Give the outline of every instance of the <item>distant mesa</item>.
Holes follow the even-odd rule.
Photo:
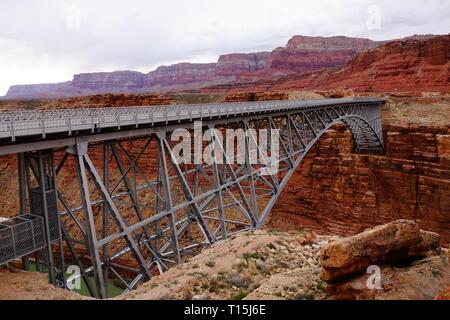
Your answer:
[[[160,92],[173,91],[197,90],[204,87],[235,83],[251,83],[259,80],[283,76],[297,72],[313,71],[331,67],[336,68],[344,66],[356,52],[377,46],[377,42],[365,39],[342,37],[317,37],[295,36],[289,40],[286,47],[276,49],[271,52],[243,53],[233,53],[220,56],[217,63],[181,63],[169,66],[162,66],[146,74],[133,71],[123,71],[74,74],[73,81],[52,84],[18,85],[12,86],[7,93],[6,98],[48,98],[87,95],[102,93]]]
[[[372,90],[399,87],[422,87],[442,89],[443,86],[448,86],[449,36],[416,35],[399,41],[379,42],[368,39],[341,36],[325,37],[293,36],[284,47],[277,48],[270,52],[236,53],[221,55],[216,63],[180,63],[168,66],[161,66],[146,74],[134,71],[124,71],[84,73],[74,75],[72,81],[48,84],[12,85],[4,98],[15,99],[59,98],[74,96],[82,96],[109,93],[140,93],[188,91],[219,92],[252,91],[272,89],[283,90],[308,88],[337,87],[341,86],[365,90]]]
[[[205,92],[226,92],[230,93],[247,91],[312,90],[338,89],[345,90],[350,89],[356,92],[394,92],[398,91],[419,92],[436,92],[449,93],[450,81],[450,35],[434,36],[427,35],[421,36],[416,35],[401,40],[389,41],[375,47],[349,54],[348,61],[337,68],[325,65],[319,70],[300,71],[288,74],[276,79],[261,79],[250,84],[236,83],[208,87],[201,90]],[[289,64],[288,59],[284,58],[280,63]],[[295,64],[291,64],[291,69],[295,68]]]

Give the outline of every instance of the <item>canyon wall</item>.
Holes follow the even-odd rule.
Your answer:
[[[324,81],[324,86],[333,87],[340,83],[341,87],[359,90],[394,91],[401,90],[424,91],[430,90],[448,92],[450,83],[450,35],[421,40],[413,39],[401,41],[390,42],[381,47],[356,54],[349,64],[343,70]]]
[[[233,75],[261,70],[266,68],[269,66],[272,55],[270,52],[259,52],[255,53],[251,53],[247,54],[242,53],[238,53],[222,55],[219,58],[216,67],[216,74],[223,75]]]
[[[145,75],[139,72],[129,71],[116,71],[114,72],[86,73],[74,75],[72,82],[73,86],[84,89],[98,90],[107,89],[115,90],[123,88],[124,90],[129,91],[143,87]]]
[[[411,125],[385,125],[386,151],[385,155],[354,155],[351,134],[344,126],[338,126],[326,133],[305,159],[298,170],[292,177],[273,210],[268,223],[268,227],[287,229],[297,228],[301,225],[323,232],[344,235],[352,235],[372,226],[403,218],[416,220],[422,228],[440,233],[444,243],[450,243],[450,126],[434,127]]]
[[[68,82],[53,84],[21,85],[12,86],[5,97],[11,99],[48,98],[89,95],[104,93],[157,92],[196,90],[205,87],[238,83],[252,83],[265,79],[276,79],[280,77],[303,72],[317,71],[326,68],[342,68],[357,52],[374,47],[381,43],[367,39],[343,37],[318,37],[294,36],[285,47],[278,48],[270,52],[240,53],[221,55],[216,63],[180,63],[168,66],[161,66],[147,74],[133,71],[125,71],[86,73],[74,75],[73,80]]]
[[[284,75],[279,78],[262,78],[250,83],[234,83],[204,88],[204,92],[233,92],[281,90],[351,89],[358,92],[400,92],[404,91],[419,92],[449,92],[450,82],[450,35],[432,37],[428,36],[407,38],[403,40],[392,41],[357,53],[348,48],[342,51],[339,56],[336,55],[329,61],[326,54],[322,55],[323,61],[316,59],[316,66],[323,64],[319,71],[308,70]],[[295,65],[290,65],[290,55],[282,52],[279,65],[295,70],[296,66],[302,66],[302,61],[298,60]],[[344,67],[340,69],[332,69],[328,62],[342,59]],[[311,59],[304,54],[297,56],[304,59],[305,69]],[[353,46],[358,47],[356,42]]]
[[[450,35],[434,36],[417,36],[389,42],[378,42],[367,39],[343,37],[317,37],[295,36],[289,40],[286,46],[278,48],[270,52],[242,53],[234,53],[220,56],[217,63],[180,63],[168,66],[162,66],[148,73],[124,71],[76,74],[71,81],[53,84],[23,85],[12,86],[6,95],[8,99],[48,98],[74,96],[81,96],[112,92],[117,93],[168,92],[176,91],[229,92],[247,92],[289,90],[340,89],[351,89],[358,92],[427,91],[448,92],[450,81]]]
[[[376,47],[379,43],[368,39],[358,38],[351,38],[339,36],[331,37],[315,37],[295,36],[288,41],[286,48],[275,49],[272,53],[269,68],[274,69],[284,69],[297,72],[305,72],[318,70],[328,68],[336,68],[345,66],[357,52]]]

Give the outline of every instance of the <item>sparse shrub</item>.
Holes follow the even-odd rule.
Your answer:
[[[250,286],[251,281],[250,279],[238,273],[227,273],[225,280],[230,284],[235,286],[239,288],[248,288],[249,284]]]
[[[324,281],[319,281],[316,286],[316,289],[320,291],[325,291],[326,289],[326,285]]]
[[[273,296],[282,297],[283,296],[281,292],[282,291],[277,291],[273,293],[275,295]]]
[[[209,290],[210,292],[219,293],[221,289],[223,289],[227,288],[228,284],[222,281],[224,280],[217,278],[213,279],[211,279],[209,285]]]
[[[245,298],[248,294],[248,292],[243,290],[240,291],[236,294],[231,297],[231,300],[241,300]]]
[[[295,299],[298,300],[314,300],[314,295],[310,292],[299,291],[295,296]]]
[[[209,289],[210,285],[209,286],[208,282],[204,282],[201,284],[201,288],[205,290],[208,289]]]
[[[248,261],[248,260],[253,259],[260,259],[264,261],[265,260],[265,256],[258,252],[251,252],[253,253],[248,252],[243,254],[243,258]]]
[[[205,265],[212,268],[213,267],[215,266],[215,262],[211,260],[209,261],[207,261]]]

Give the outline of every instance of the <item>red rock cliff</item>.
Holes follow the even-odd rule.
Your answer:
[[[387,42],[377,47],[358,52],[345,46],[329,45],[327,51],[315,52],[312,48],[323,46],[327,48],[327,44],[295,44],[289,45],[284,49],[277,49],[273,53],[271,68],[278,68],[278,70],[296,70],[296,73],[288,72],[279,78],[260,78],[251,83],[234,83],[226,85],[205,88],[204,92],[236,92],[259,91],[300,90],[335,89],[350,89],[360,92],[393,92],[397,91],[424,92],[428,91],[447,92],[450,85],[450,34],[441,36],[417,36],[403,40]],[[290,47],[299,48],[310,48],[308,52],[292,54]],[[354,39],[353,44],[354,48],[360,48],[365,45],[363,39]],[[367,46],[376,46],[368,41]],[[345,66],[339,70],[335,68]]]
[[[131,71],[117,71],[113,72],[89,73],[85,73],[74,75],[72,82],[72,85],[76,87],[81,88],[96,90],[103,89],[120,89],[129,91],[135,89],[142,88],[144,81],[144,74],[139,72]]]
[[[315,71],[326,68],[339,68],[345,66],[357,52],[371,48],[376,47],[379,43],[368,39],[352,38],[340,36],[332,37],[317,37],[295,36],[288,41],[287,47],[275,49],[272,53],[270,64],[270,68],[275,69],[285,69],[291,71],[302,72]]]
[[[78,74],[73,77],[73,81],[56,84],[50,84],[15,86],[11,87],[7,94],[6,98],[23,98],[62,97],[114,92],[163,92],[172,91],[195,90],[205,87],[238,83],[253,83],[262,79],[274,79],[294,73],[320,70],[324,68],[336,68],[344,66],[357,52],[376,46],[377,42],[365,39],[342,37],[316,37],[294,36],[288,43],[286,47],[276,49],[271,52],[241,53],[228,54],[220,56],[217,63],[181,63],[168,66],[162,66],[146,74],[132,71],[124,71]]]
[[[450,85],[450,35],[416,38],[390,42],[376,48],[360,52],[353,57],[346,67],[337,71],[325,71],[291,76],[274,83],[259,84],[266,90],[294,89],[339,88],[350,88],[356,91],[434,91],[448,92]]]
[[[183,84],[186,85],[196,84],[196,86],[200,84],[207,83],[211,80],[215,73],[216,65],[215,63],[202,64],[182,63],[171,65],[172,66],[160,66],[154,71],[148,73],[145,77],[145,87],[154,89],[159,88],[162,90]]]
[[[216,66],[216,74],[221,75],[238,75],[242,73],[251,72],[260,70],[264,69],[268,67],[271,56],[271,52],[258,52],[256,53],[251,53],[247,54],[237,53],[233,54],[221,55]]]
[[[359,155],[352,152],[352,135],[343,127],[337,127],[324,135],[303,162],[297,173],[293,175],[277,204],[272,211],[269,226],[284,228],[294,228],[300,225],[308,226],[321,231],[346,235],[352,235],[372,226],[403,218],[416,220],[422,228],[432,230],[441,234],[444,243],[450,243],[450,127],[430,127],[389,125],[384,127],[386,138],[386,155],[380,156]]]

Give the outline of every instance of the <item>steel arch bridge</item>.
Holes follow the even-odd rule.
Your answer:
[[[48,271],[50,282],[62,287],[70,286],[64,271],[70,265],[78,266],[80,273],[68,280],[82,279],[92,296],[107,299],[109,279],[116,278],[127,293],[139,284],[181,262],[204,247],[236,233],[261,227],[289,180],[308,152],[328,129],[338,123],[344,123],[352,133],[357,152],[379,152],[384,149],[380,113],[384,100],[375,98],[353,99],[330,99],[311,101],[279,101],[194,105],[9,112],[0,114],[0,155],[17,154],[20,215],[0,223],[0,264],[21,257],[26,269],[31,261],[36,263],[36,269]],[[211,129],[208,153],[219,152],[221,161],[203,162],[195,164],[179,163],[171,136],[176,129],[185,128],[196,140],[196,121],[201,121],[201,129]],[[252,154],[261,155],[260,129],[277,130],[278,145],[269,139],[266,156],[278,153],[275,163],[263,163],[251,161]],[[229,129],[242,129],[244,140],[228,144],[218,135]],[[236,164],[233,158],[240,147],[245,160]],[[200,142],[202,153],[206,146]]]

